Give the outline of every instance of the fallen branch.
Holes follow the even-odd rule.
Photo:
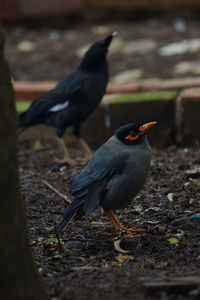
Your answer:
[[[61,197],[67,202],[70,204],[71,202],[68,198],[68,197],[59,192],[59,191],[47,182],[44,180],[42,180],[43,183],[53,191]]]

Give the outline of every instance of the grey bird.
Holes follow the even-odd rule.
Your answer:
[[[127,124],[117,129],[112,137],[95,152],[92,159],[75,179],[72,184],[70,191],[74,197],[74,201],[69,206],[64,214],[63,219],[58,227],[58,231],[61,231],[72,219],[76,220],[83,215],[87,215],[96,210],[99,206],[103,208],[104,212],[108,217],[116,230],[127,232],[137,236],[136,232],[140,230],[135,228],[128,228],[122,225],[117,218],[114,212],[115,209],[123,208],[129,205],[133,199],[141,189],[147,177],[150,165],[151,155],[151,149],[147,139],[146,133],[156,122],[143,123],[133,123]]]
[[[56,128],[56,133],[59,145],[65,155],[63,161],[71,162],[68,150],[63,140],[63,135],[66,128],[72,126],[74,131],[74,135],[80,148],[84,151],[88,158],[91,158],[92,152],[90,148],[87,144],[81,137],[80,129],[82,124],[95,109],[101,100],[105,92],[109,77],[109,72],[106,58],[109,46],[117,32],[115,32],[101,40],[96,42],[87,50],[80,63],[72,72],[63,79],[59,81],[55,88],[40,96],[34,101],[32,103],[28,110],[22,113],[19,118],[19,133],[26,127],[43,124]]]

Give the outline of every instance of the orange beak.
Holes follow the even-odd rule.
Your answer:
[[[153,126],[158,123],[155,121],[153,122],[146,123],[140,126],[139,130],[140,134],[142,134],[146,132]]]
[[[154,121],[155,122],[152,122],[146,123],[140,126],[139,128],[139,132],[136,136],[128,135],[129,136],[125,137],[125,140],[132,140],[130,141],[138,139],[141,135],[148,131],[150,128],[156,124],[158,123]]]

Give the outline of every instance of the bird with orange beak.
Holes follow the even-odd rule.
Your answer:
[[[151,158],[151,149],[147,139],[147,131],[157,122],[151,122],[147,123],[132,123],[122,126],[115,131],[113,136],[96,151],[91,160],[73,182],[70,191],[74,197],[74,201],[69,206],[64,214],[63,219],[58,228],[60,232],[72,219],[76,220],[82,216],[90,214],[98,208],[99,206],[103,208],[105,214],[110,220],[116,230],[129,233],[134,237],[139,236],[140,229],[136,228],[128,228],[119,222],[114,210],[126,207],[131,203],[144,184],[149,171]]]

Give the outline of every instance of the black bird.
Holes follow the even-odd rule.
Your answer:
[[[100,206],[103,208],[104,212],[108,217],[116,229],[127,232],[134,232],[140,229],[127,228],[119,222],[113,210],[125,207],[130,204],[132,200],[140,190],[146,179],[150,167],[151,149],[146,136],[146,132],[157,122],[144,123],[146,124],[136,123],[131,123],[123,126],[116,130],[113,136],[95,152],[92,159],[75,179],[72,184],[70,191],[74,197],[74,201],[70,204],[65,213],[62,221],[58,227],[59,232],[73,219],[77,219],[84,214],[90,214]]]
[[[113,38],[117,33],[115,32],[99,41],[94,43],[86,52],[77,68],[76,68],[67,76],[63,80],[59,81],[55,88],[39,96],[31,105],[28,110],[21,114],[19,118],[19,127],[22,128],[40,124],[44,124],[56,128],[56,134],[58,139],[59,145],[64,152],[66,161],[70,162],[68,150],[63,140],[63,135],[66,128],[71,126],[73,127],[73,131],[79,145],[86,154],[91,158],[92,152],[86,142],[81,138],[80,129],[82,124],[93,111],[101,100],[105,92],[109,77],[108,70],[108,65],[106,59],[109,46]]]

